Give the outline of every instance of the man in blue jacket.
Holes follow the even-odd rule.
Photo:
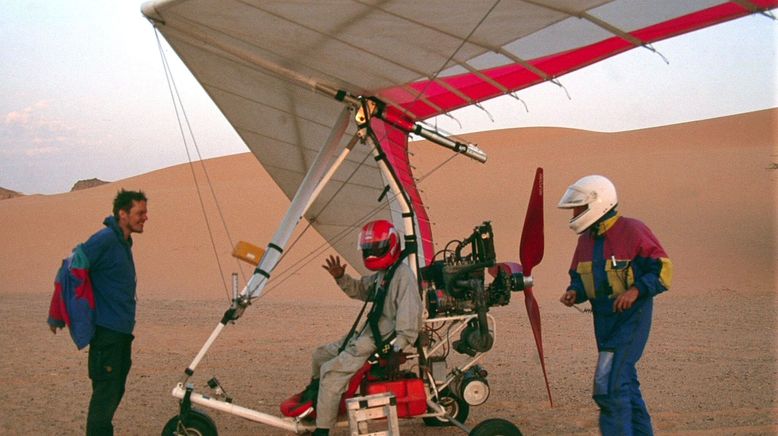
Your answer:
[[[570,228],[580,235],[569,272],[571,283],[559,301],[568,306],[588,300],[592,308],[598,353],[598,360],[593,386],[593,398],[600,408],[600,429],[603,435],[653,435],[651,419],[640,392],[636,365],[642,354],[648,339],[652,318],[653,298],[669,288],[672,276],[672,264],[658,240],[647,226],[638,220],[621,216],[616,209],[618,201],[615,188],[610,180],[602,176],[594,175],[582,178],[569,187],[557,206],[563,209],[573,209]]]
[[[131,366],[131,348],[136,310],[136,273],[131,249],[133,242],[131,233],[142,233],[147,219],[147,199],[143,191],[127,191],[123,189],[117,193],[113,203],[113,215],[106,218],[103,223],[105,227],[90,237],[81,247],[88,262],[87,266],[94,290],[96,330],[89,347],[88,371],[92,384],[92,394],[89,406],[86,434],[90,436],[114,435],[112,420],[125,391],[126,380]]]

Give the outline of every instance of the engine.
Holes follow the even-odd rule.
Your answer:
[[[514,264],[496,264],[493,234],[490,222],[485,222],[473,230],[472,234],[462,240],[451,240],[442,251],[442,259],[433,261],[428,267],[422,268],[421,275],[424,283],[427,300],[427,308],[430,318],[449,316],[476,315],[467,321],[467,326],[461,331],[460,338],[452,344],[457,353],[473,356],[480,352],[486,352],[492,348],[494,339],[489,329],[486,314],[490,307],[507,305],[510,301],[512,291],[521,291],[532,282],[521,273],[520,265]],[[494,280],[486,286],[486,273],[487,269]]]
[[[439,254],[443,254],[441,260],[434,260],[430,266],[421,269],[421,274],[427,296],[427,307],[430,317],[467,314],[495,306],[503,306],[510,303],[511,292],[524,290],[526,281],[521,272],[509,271],[495,263],[494,237],[491,223],[486,221],[474,229],[471,235],[462,240],[451,240]],[[494,278],[490,284],[485,285],[487,269],[493,274]]]

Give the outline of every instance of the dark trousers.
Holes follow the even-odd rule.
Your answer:
[[[131,345],[134,338],[132,335],[121,333],[98,326],[94,337],[90,343],[88,363],[89,376],[92,381],[92,395],[89,406],[86,435],[91,436],[113,436],[113,431],[112,419],[124,394],[127,376],[131,366]]]

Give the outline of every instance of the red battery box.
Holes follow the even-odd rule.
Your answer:
[[[366,395],[388,392],[393,393],[396,398],[397,410],[398,417],[402,418],[406,417],[410,417],[423,414],[427,412],[426,395],[423,380],[419,378],[411,378],[394,381],[378,382],[372,382],[367,385],[367,390]]]

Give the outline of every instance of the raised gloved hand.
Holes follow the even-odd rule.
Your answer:
[[[321,266],[326,270],[327,270],[332,277],[336,279],[340,278],[345,274],[345,270],[347,265],[340,263],[339,256],[330,255],[326,260],[326,264]]]

